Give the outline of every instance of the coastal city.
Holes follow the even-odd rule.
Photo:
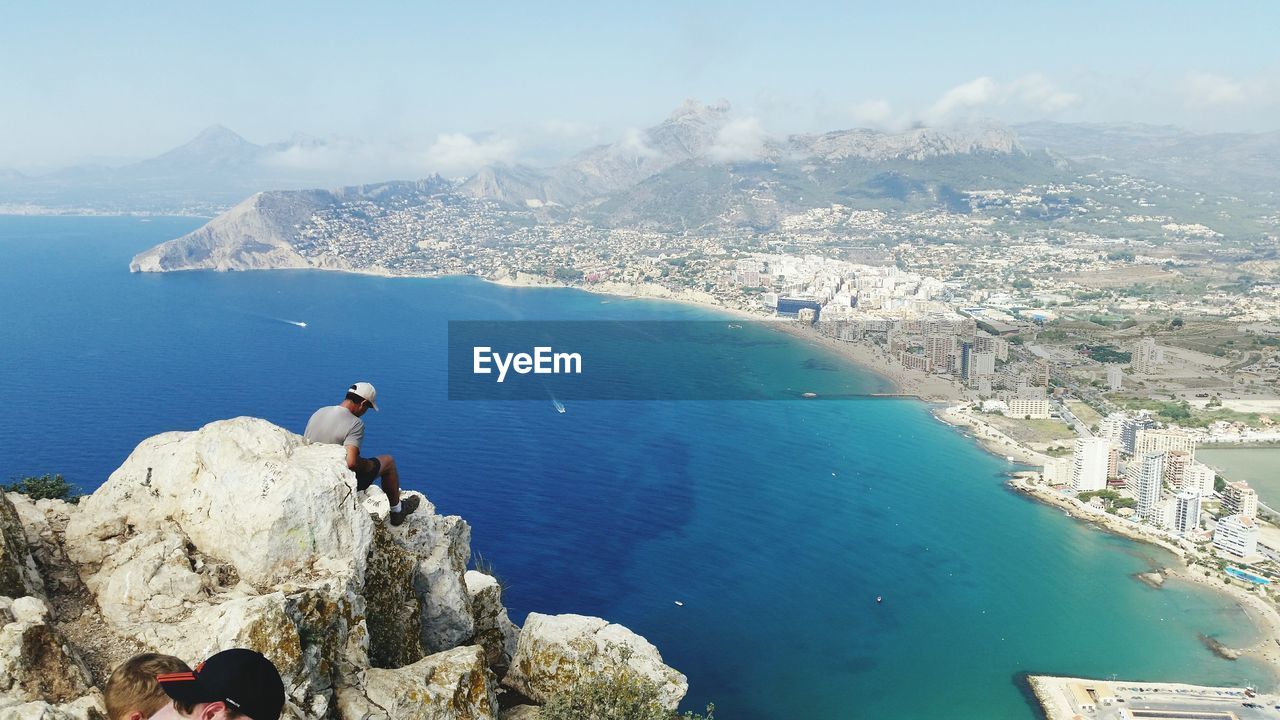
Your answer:
[[[1174,551],[1186,567],[1154,569],[1138,578],[1158,588],[1168,577],[1217,586],[1257,609],[1267,628],[1258,648],[1229,648],[1207,638],[1209,649],[1231,659],[1246,651],[1276,658],[1280,627],[1273,584],[1280,581],[1280,517],[1245,477],[1226,476],[1209,456],[1220,449],[1280,444],[1280,323],[1280,285],[1270,280],[1271,262],[1226,269],[1222,258],[1249,254],[1200,223],[1176,223],[1170,216],[1121,216],[1132,236],[1117,238],[1082,232],[1019,235],[1000,230],[990,217],[925,212],[905,217],[835,205],[784,217],[774,232],[700,234],[605,228],[583,221],[547,223],[476,198],[387,209],[385,204],[318,212],[296,247],[317,264],[340,259],[361,270],[406,275],[468,274],[515,285],[568,285],[604,293],[685,300],[757,318],[773,318],[891,379],[900,392],[935,401],[939,419],[960,427],[1019,468],[1009,486],[1108,531]],[[1028,188],[1023,193],[984,195],[988,207],[1042,205],[1048,188]],[[927,228],[935,242],[911,242]]]

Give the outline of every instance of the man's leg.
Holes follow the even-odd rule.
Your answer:
[[[381,464],[380,480],[384,492],[387,496],[390,506],[394,508],[400,501],[400,488],[398,470],[392,455],[381,455],[377,457]]]
[[[420,496],[415,495],[407,497],[401,504],[401,499],[398,470],[394,460],[389,454],[377,457],[381,464],[381,470],[380,477],[383,489],[387,495],[391,510],[389,517],[390,525],[399,526],[405,521],[406,517],[417,509],[420,503]]]

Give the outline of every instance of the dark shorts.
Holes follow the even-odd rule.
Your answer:
[[[372,469],[366,473],[356,473],[357,483],[357,490],[362,491],[370,487],[379,476],[381,471],[381,463],[379,459],[375,457],[366,459],[372,464]]]

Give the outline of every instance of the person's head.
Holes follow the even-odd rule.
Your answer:
[[[344,400],[350,411],[358,417],[363,415],[370,408],[378,410],[375,401],[377,392],[369,382],[357,382],[349,387]]]
[[[107,681],[104,692],[105,703],[109,720],[145,720],[170,702],[170,698],[164,692],[156,679],[158,675],[191,671],[190,667],[180,659],[172,656],[155,653],[144,653],[135,656],[116,667]]]
[[[196,667],[194,671],[159,675],[156,680],[172,702],[152,717],[158,720],[181,718],[188,720],[231,720],[242,717],[258,720],[278,720],[285,702],[283,682],[274,665],[264,656],[252,650],[237,648],[217,653]]]

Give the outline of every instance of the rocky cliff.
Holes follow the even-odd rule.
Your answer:
[[[165,433],[143,441],[97,492],[77,504],[0,494],[0,718],[101,718],[100,688],[113,667],[136,652],[152,650],[176,655],[192,663],[229,647],[248,647],[266,654],[282,672],[287,692],[286,718],[498,718],[500,705],[540,703],[583,678],[616,672],[624,665],[659,685],[664,701],[674,709],[687,687],[684,677],[664,664],[655,648],[630,631],[596,618],[531,615],[523,632],[509,620],[496,579],[468,569],[470,528],[460,517],[440,515],[428,501],[399,528],[386,524],[387,502],[377,487],[358,494],[339,447],[307,444],[302,438],[260,419],[238,418],[210,424],[197,431]]]

